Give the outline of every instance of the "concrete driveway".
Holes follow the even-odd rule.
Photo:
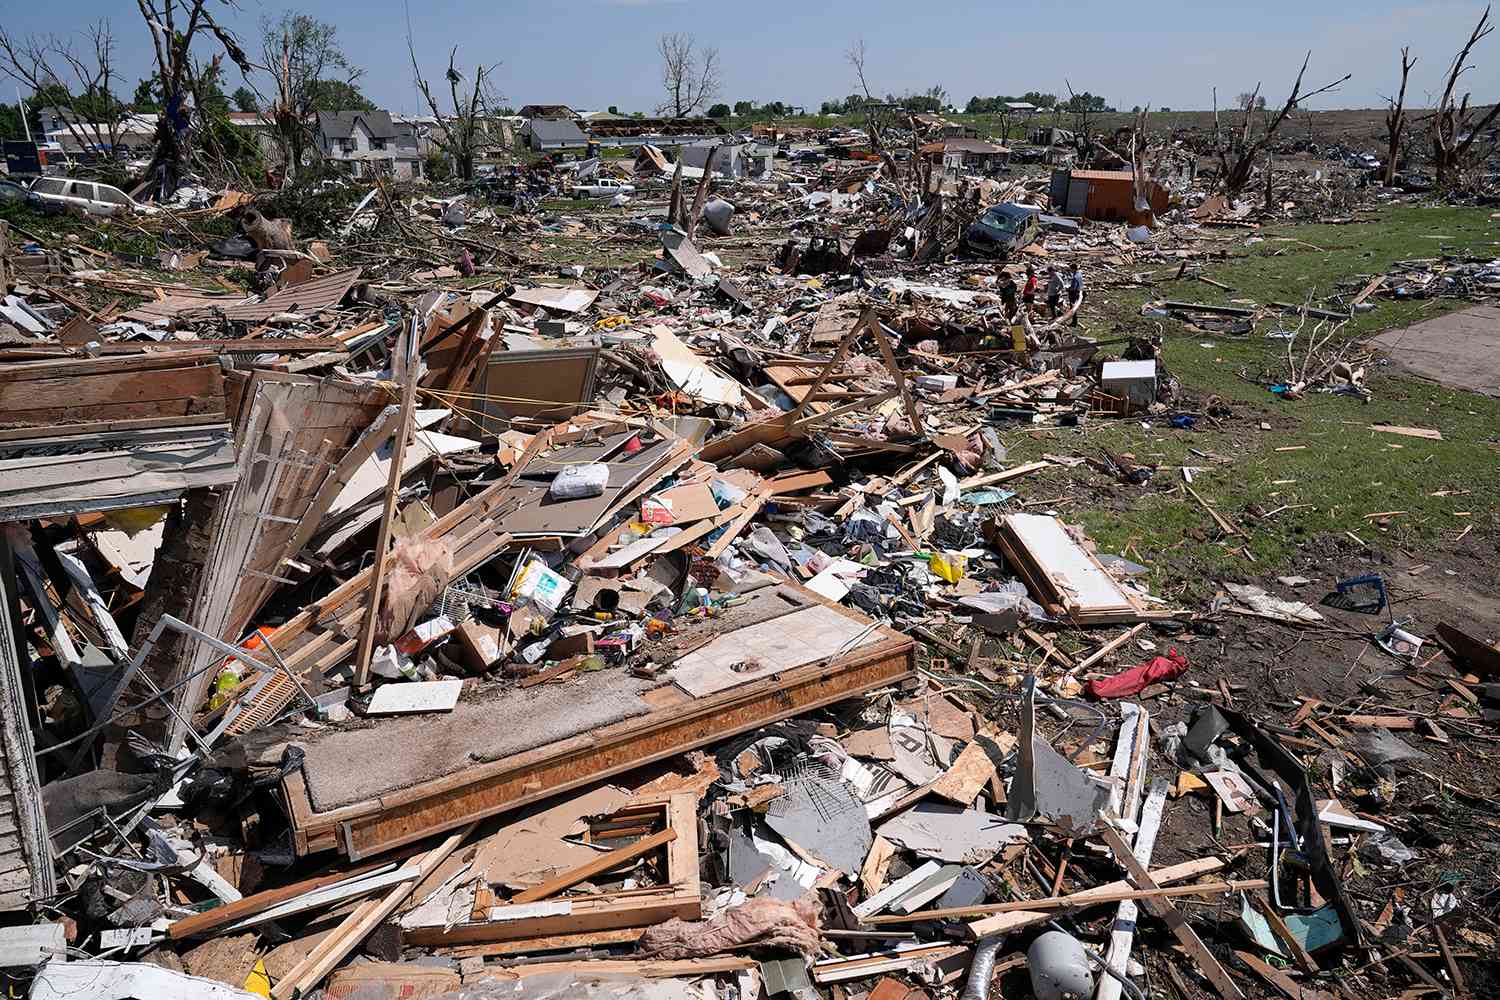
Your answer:
[[[1388,331],[1374,338],[1370,343],[1386,352],[1405,369],[1453,388],[1462,388],[1500,399],[1500,306],[1481,305],[1418,323],[1406,328]]]

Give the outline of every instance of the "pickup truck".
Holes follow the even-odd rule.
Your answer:
[[[41,177],[31,185],[28,200],[45,210],[77,209],[91,215],[112,216],[121,212],[137,211],[146,214],[156,214],[160,209],[136,202],[124,192],[111,185],[59,177]]]
[[[573,186],[572,192],[575,197],[590,198],[611,198],[619,194],[633,194],[635,190],[634,185],[610,178],[597,178],[586,184],[577,184]]]

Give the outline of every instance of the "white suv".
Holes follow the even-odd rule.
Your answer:
[[[160,211],[154,207],[137,203],[121,190],[107,184],[56,177],[42,177],[35,181],[29,190],[33,200],[40,202],[46,207],[79,209],[91,215],[111,216],[123,211],[135,210],[149,215]]]

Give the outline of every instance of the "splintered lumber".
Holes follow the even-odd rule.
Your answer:
[[[167,932],[169,939],[178,940],[194,936],[254,915],[319,889],[355,878],[390,864],[393,859],[388,859],[345,870],[314,877],[277,888],[258,893],[173,922]]]
[[[1055,909],[1027,909],[1029,901],[1015,901],[1022,908],[1003,911],[992,917],[972,922],[968,925],[970,936],[980,938],[1047,921],[1055,916]],[[1152,879],[1157,887],[1180,882],[1225,868],[1226,862],[1220,858],[1208,857],[1181,863],[1152,871]],[[1113,894],[1136,891],[1134,887],[1124,879],[1069,895],[1070,906],[1080,906],[1119,901]],[[1009,906],[1013,904],[994,904],[998,906]]]
[[[719,956],[706,958],[675,960],[625,960],[593,959],[571,962],[545,962],[532,965],[518,965],[505,968],[485,971],[486,978],[503,979],[524,979],[533,976],[555,974],[570,974],[581,978],[592,977],[695,978],[719,974],[739,972],[756,968],[759,964],[755,959],[732,956]]]
[[[962,918],[1000,914],[1023,913],[1034,910],[1059,911],[1151,899],[1221,895],[1232,892],[1261,890],[1270,887],[1266,879],[1220,881],[1143,889],[1109,889],[1115,885],[1125,885],[1119,882],[1078,893],[1027,900],[1014,900],[1001,903],[916,911],[909,914],[893,914],[870,917],[862,922],[871,925],[903,924],[935,919]]]
[[[454,958],[485,957],[553,951],[561,951],[621,944],[632,944],[639,940],[647,928],[639,927],[574,934],[563,934],[474,945],[464,945],[440,949],[441,953]]]
[[[1144,622],[1135,626],[1113,639],[1081,661],[1076,664],[1076,669],[1081,670],[1086,669],[1127,643],[1147,627]]]
[[[388,559],[393,518],[400,491],[400,484],[404,469],[404,457],[411,432],[418,377],[418,335],[414,318],[411,328],[406,331],[403,372],[405,380],[390,469],[379,526],[368,599],[368,607],[361,627],[352,683],[353,691],[362,692],[367,688],[375,640],[375,633]]]
[[[968,744],[951,767],[931,784],[931,790],[933,794],[965,806],[972,804],[982,788],[996,775],[996,768],[985,749],[977,740]]]
[[[308,993],[335,967],[408,898],[420,882],[430,876],[474,830],[478,823],[472,823],[451,835],[420,857],[418,878],[401,883],[380,899],[367,901],[361,904],[299,964],[276,984],[271,993],[273,1000],[285,1000]]]
[[[1299,986],[1286,972],[1274,968],[1257,956],[1243,950],[1235,949],[1234,954],[1237,959],[1269,985],[1273,987],[1288,1000],[1323,1000],[1327,995],[1310,987]]]
[[[1389,425],[1371,425],[1370,430],[1386,433],[1431,440],[1444,440],[1441,432],[1435,429]]]
[[[573,869],[559,876],[520,893],[510,901],[514,904],[523,904],[545,899],[591,878],[639,858],[676,839],[677,831],[669,828],[642,839],[634,844],[606,853],[590,863]]]
[[[1244,994],[1182,915],[1168,900],[1157,897],[1143,897],[1143,904],[1154,916],[1164,920],[1202,973],[1224,1000],[1244,1000]],[[1147,889],[1159,887],[1147,870],[1136,858],[1130,847],[1113,827],[1104,825],[1100,834],[1116,858],[1139,888]]]
[[[1225,518],[1211,505],[1206,501],[1189,485],[1184,482],[1183,487],[1211,516],[1219,527],[1227,534],[1235,536],[1244,537],[1244,533]]]

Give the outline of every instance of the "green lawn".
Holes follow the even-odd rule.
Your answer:
[[[1264,371],[1279,371],[1286,343],[1263,337],[1277,322],[1264,319],[1247,338],[1187,333],[1179,322],[1140,316],[1140,305],[1151,297],[1212,303],[1321,300],[1341,281],[1375,274],[1396,260],[1436,256],[1444,249],[1500,256],[1500,235],[1487,210],[1403,206],[1382,212],[1378,221],[1360,225],[1267,227],[1256,234],[1265,241],[1236,247],[1237,257],[1208,268],[1205,274],[1236,289],[1232,294],[1193,279],[1142,289],[1097,291],[1092,335],[1163,330],[1167,364],[1193,398],[1218,394],[1235,412],[1218,426],[1202,419],[1193,431],[1171,429],[1164,420],[1097,421],[1080,431],[1060,430],[1005,436],[1015,459],[1030,459],[1046,452],[1096,455],[1100,445],[1162,467],[1143,488],[1117,484],[1096,471],[1056,470],[1024,491],[1036,498],[1064,497],[1070,480],[1084,475],[1103,494],[1060,509],[1083,523],[1105,551],[1119,551],[1129,543],[1153,565],[1155,587],[1200,595],[1224,575],[1250,576],[1285,568],[1307,540],[1331,534],[1356,547],[1345,531],[1373,546],[1419,548],[1426,542],[1456,537],[1472,522],[1474,539],[1493,532],[1500,507],[1500,401],[1377,369],[1370,382],[1375,398],[1367,404],[1348,396],[1311,394],[1298,401],[1282,401],[1258,384]],[[1451,300],[1395,302],[1376,298],[1377,307],[1348,324],[1343,335],[1361,337],[1417,321],[1465,304]],[[1181,466],[1197,466],[1193,488],[1249,538],[1227,537],[1182,486]],[[1370,431],[1377,422],[1439,429],[1445,440],[1430,441]],[[1404,510],[1382,527],[1365,514]]]

